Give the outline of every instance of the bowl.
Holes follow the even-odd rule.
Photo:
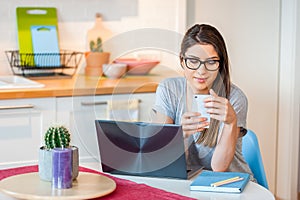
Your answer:
[[[122,63],[127,65],[127,74],[136,75],[143,75],[147,74],[156,66],[161,62],[157,60],[148,59],[144,59],[126,58],[115,59],[114,63]]]
[[[125,74],[126,74],[127,69],[127,65],[123,63],[113,63],[111,64],[103,64],[102,66],[104,75],[109,78],[114,79],[120,78],[121,77]]]

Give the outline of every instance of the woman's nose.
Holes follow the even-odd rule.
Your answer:
[[[197,70],[197,71],[199,74],[203,74],[207,72],[205,65],[202,63],[201,64]]]

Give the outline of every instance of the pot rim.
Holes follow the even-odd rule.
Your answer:
[[[49,151],[53,149],[47,149],[45,145],[43,146],[42,146],[38,149],[42,150],[46,150]],[[73,145],[69,145],[71,146],[67,148],[78,149],[78,147]]]

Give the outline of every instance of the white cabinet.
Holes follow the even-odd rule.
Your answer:
[[[78,146],[79,149],[80,159],[81,162],[86,162],[99,161],[99,151],[97,141],[96,131],[95,124],[95,119],[106,119],[107,113],[107,101],[110,100],[114,101],[117,100],[140,99],[139,108],[139,121],[149,121],[152,106],[155,100],[155,93],[141,93],[139,94],[124,94],[104,95],[88,96],[84,96],[57,98],[57,121],[70,128],[71,134],[71,144]]]
[[[5,168],[22,164],[36,163],[38,159],[38,150],[41,145],[46,128],[55,122],[55,98],[35,98],[33,99],[2,100],[0,100],[0,168]]]
[[[70,129],[71,133],[71,144],[79,147],[80,162],[90,162],[99,161],[99,152],[98,148],[95,124],[95,119],[106,119],[107,105],[107,100],[116,100],[139,99],[139,121],[149,121],[151,109],[155,99],[155,93],[142,93],[140,94],[129,94],[107,95],[85,96],[46,98],[18,99],[4,100],[0,100],[0,169],[16,166],[30,164],[36,164],[38,159],[38,148],[44,144],[43,138],[45,132],[49,126],[57,124],[64,125]]]

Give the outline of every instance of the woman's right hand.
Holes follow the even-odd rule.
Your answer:
[[[207,122],[207,118],[203,117],[200,116],[202,115],[198,112],[187,112],[183,114],[181,119],[181,123],[183,130],[184,137],[188,137],[191,135],[204,130],[206,126],[210,125],[209,124],[209,122]]]

